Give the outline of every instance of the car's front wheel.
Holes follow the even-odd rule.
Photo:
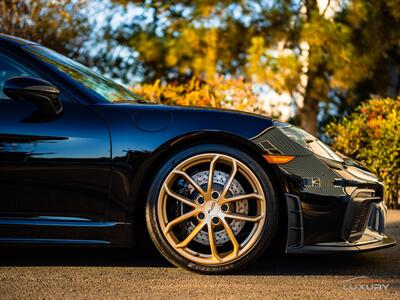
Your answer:
[[[261,255],[271,242],[277,223],[277,202],[270,179],[261,166],[248,154],[228,146],[210,144],[191,147],[172,156],[161,168],[152,183],[146,207],[146,218],[148,230],[155,245],[166,258],[175,265],[203,273],[217,273],[229,271],[248,265]]]

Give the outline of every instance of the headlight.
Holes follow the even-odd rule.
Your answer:
[[[287,123],[278,122],[274,121],[274,125],[283,133],[288,137],[303,147],[318,155],[322,157],[340,162],[343,162],[343,159],[339,156],[333,150],[318,139],[305,131],[299,128],[294,126]]]

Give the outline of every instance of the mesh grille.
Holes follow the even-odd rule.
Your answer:
[[[342,236],[345,241],[353,242],[361,238],[367,225],[371,210],[374,203],[380,203],[382,200],[382,196],[380,192],[378,186],[377,190],[369,188],[362,188],[354,190],[350,198],[347,206],[345,215],[342,227]]]
[[[374,201],[368,200],[364,200],[360,205],[358,214],[355,216],[351,232],[351,235],[358,234],[359,234],[364,230],[372,203]]]

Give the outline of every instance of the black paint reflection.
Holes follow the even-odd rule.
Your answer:
[[[9,101],[0,102],[0,117],[2,121],[0,125],[0,191],[1,189],[0,210],[0,216],[13,216],[28,217],[45,215],[56,216],[84,217],[91,219],[104,219],[106,210],[110,172],[110,141],[107,129],[100,117],[87,106],[73,103],[65,103],[63,116],[55,120],[32,123],[21,122],[25,116],[29,116],[33,108],[28,104]]]

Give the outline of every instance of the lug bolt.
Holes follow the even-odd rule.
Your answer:
[[[214,224],[218,224],[219,222],[219,218],[217,217],[213,217],[212,221],[213,221]]]
[[[202,218],[203,220],[205,216],[204,213],[199,213],[198,216],[198,218],[202,220]]]
[[[228,209],[228,205],[224,204],[221,206],[221,210],[223,211],[227,211]]]
[[[212,198],[217,199],[219,197],[219,193],[214,191],[213,193],[212,191]]]
[[[197,201],[199,204],[203,204],[205,201],[203,197],[199,197],[197,200]]]

